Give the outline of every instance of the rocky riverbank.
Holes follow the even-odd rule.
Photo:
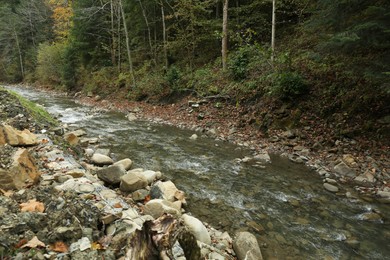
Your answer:
[[[0,227],[2,234],[0,241],[0,254],[3,259],[242,259],[262,259],[261,253],[255,237],[247,232],[238,233],[234,240],[227,232],[221,232],[195,218],[185,211],[185,193],[177,189],[174,183],[165,179],[163,173],[144,169],[132,169],[132,162],[129,158],[115,162],[110,156],[110,151],[91,147],[99,141],[92,137],[86,137],[84,130],[72,129],[65,125],[58,127],[45,122],[39,122],[20,104],[19,100],[4,90],[0,90],[1,99],[0,108],[1,121],[0,130]]]
[[[328,123],[308,113],[302,113],[286,106],[276,109],[266,108],[259,110],[255,107],[245,107],[235,106],[220,97],[199,100],[188,97],[177,103],[155,105],[142,102],[131,102],[121,99],[116,99],[117,95],[113,95],[103,99],[99,96],[88,95],[84,96],[77,92],[75,96],[80,103],[105,109],[120,111],[128,114],[129,120],[146,119],[153,122],[173,125],[198,131],[200,135],[206,135],[217,139],[230,142],[253,149],[253,157],[269,153],[276,153],[288,157],[292,162],[304,164],[314,169],[324,181],[324,189],[342,196],[352,197],[359,196],[368,201],[375,200],[390,204],[390,147],[385,135],[383,140],[377,141],[364,137],[353,139],[337,133],[332,123]],[[390,127],[388,120],[381,120],[380,125],[380,132]],[[300,121],[301,128],[292,128],[288,127],[293,120]],[[243,158],[244,161],[252,158]]]

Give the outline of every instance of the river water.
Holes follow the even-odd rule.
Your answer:
[[[293,163],[286,159],[276,155],[271,155],[272,163],[259,167],[251,164],[239,163],[235,160],[252,154],[251,150],[202,136],[195,140],[189,138],[194,132],[170,126],[154,124],[146,121],[128,121],[124,114],[113,112],[92,112],[91,108],[77,104],[71,99],[61,96],[55,96],[29,89],[11,87],[26,98],[42,105],[51,113],[58,116],[61,121],[70,125],[75,125],[87,131],[89,137],[101,137],[100,148],[110,148],[116,159],[131,158],[137,167],[153,170],[159,170],[188,195],[189,206],[187,210],[197,217],[215,227],[233,234],[238,230],[248,230],[257,236],[265,259],[390,259],[390,225],[386,221],[366,221],[361,219],[365,212],[378,211],[388,217],[390,210],[389,205],[338,196],[323,190],[322,179],[314,172],[302,165]]]

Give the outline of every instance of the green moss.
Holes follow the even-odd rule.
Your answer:
[[[8,90],[9,93],[18,99],[20,103],[32,116],[38,123],[51,124],[49,125],[55,126],[59,125],[58,121],[51,116],[43,107],[36,104],[26,99],[15,92],[13,91]]]

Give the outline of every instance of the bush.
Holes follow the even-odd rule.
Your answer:
[[[274,79],[274,83],[270,89],[270,93],[279,97],[282,99],[292,99],[297,97],[305,93],[308,89],[302,77],[299,73],[287,71],[288,72],[281,72],[277,73]]]

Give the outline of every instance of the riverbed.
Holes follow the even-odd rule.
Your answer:
[[[178,187],[187,193],[189,204],[187,210],[202,220],[218,228],[229,231],[232,235],[236,230],[247,230],[257,235],[263,253],[266,258],[276,257],[280,259],[321,259],[327,257],[338,259],[387,259],[390,255],[390,248],[388,244],[390,237],[389,225],[386,221],[389,212],[389,205],[362,200],[351,188],[352,195],[347,197],[328,192],[323,187],[323,182],[316,172],[301,164],[293,163],[286,158],[271,154],[271,163],[252,161],[244,162],[240,159],[253,156],[253,151],[248,148],[221,141],[206,136],[201,133],[166,125],[158,124],[145,120],[129,121],[123,113],[97,110],[77,104],[72,99],[24,88],[12,88],[23,96],[46,107],[49,112],[58,117],[60,121],[71,126],[84,129],[90,137],[100,137],[99,148],[109,148],[116,159],[131,158],[137,167],[162,171],[166,177],[173,180]],[[364,217],[371,212],[379,213],[385,217],[378,220],[369,220]],[[199,138],[189,138],[196,133]]]

